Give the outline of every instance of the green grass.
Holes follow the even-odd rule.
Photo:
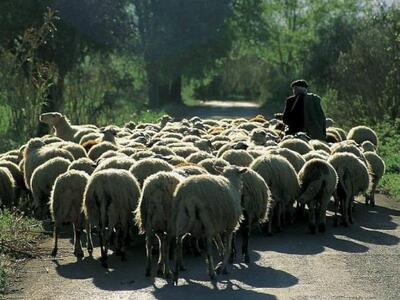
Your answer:
[[[42,236],[43,229],[39,221],[25,216],[22,213],[14,211],[5,210],[0,212],[0,298],[4,295],[9,278],[12,276],[13,266],[16,260],[25,258],[36,257],[37,245]]]
[[[378,135],[380,142],[378,150],[378,154],[382,157],[385,162],[386,166],[386,172],[380,183],[380,188],[386,191],[393,197],[400,200],[400,119],[396,122],[388,122],[386,121],[379,124],[375,129]]]

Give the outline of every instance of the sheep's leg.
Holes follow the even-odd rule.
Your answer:
[[[171,274],[170,268],[169,265],[169,257],[170,239],[168,234],[166,233],[164,233],[162,243],[162,262],[163,268],[162,272],[164,276],[164,278],[169,278]]]
[[[175,266],[173,282],[175,286],[176,285],[178,284],[179,272],[181,270],[182,266],[181,267],[182,261],[182,236],[180,235],[179,234],[176,238],[175,258]]]
[[[118,236],[119,242],[121,261],[126,261],[126,241],[128,237],[128,231],[127,233],[128,224],[125,224],[127,225],[121,227],[118,232]]]
[[[337,196],[334,196],[334,226],[337,227],[338,225],[338,212],[339,204],[339,200]]]
[[[82,258],[84,255],[82,248],[81,241],[81,226],[78,224],[73,223],[74,237],[74,255],[78,258]]]
[[[375,207],[375,193],[378,182],[374,182],[372,186],[372,188],[370,194],[370,205],[371,207]]]
[[[108,253],[107,244],[105,230],[100,225],[99,236],[101,252],[101,260],[102,266],[106,268],[108,267],[107,258],[107,251]]]
[[[231,251],[229,261],[232,265],[234,261],[236,256],[237,251],[236,248],[236,234],[233,234],[231,244]],[[221,255],[221,260],[223,259],[223,255]]]
[[[51,256],[56,257],[58,249],[58,242],[59,228],[55,222],[53,231],[54,241],[54,246],[52,252]]]
[[[87,242],[87,249],[90,256],[92,256],[93,252],[93,244],[92,240],[91,227],[88,222],[86,222],[86,226]]]
[[[308,228],[309,226],[309,231],[311,234],[315,234],[316,232],[316,204],[314,200],[311,201],[311,202],[307,204],[307,205],[309,209],[309,223]]]
[[[282,230],[281,216],[282,212],[282,202],[279,202],[277,206],[277,232],[281,232]]]
[[[318,229],[320,233],[322,233],[326,231],[326,214],[327,208],[329,204],[330,197],[328,195],[327,197],[322,199],[322,202],[320,207],[319,218],[319,225]]]
[[[354,196],[353,196],[349,198],[348,207],[348,215],[349,215],[348,219],[350,224],[351,224],[355,223],[353,221],[353,210]]]
[[[148,232],[147,230],[145,239],[146,241],[146,268],[145,275],[146,277],[150,277],[151,273],[152,257],[152,252],[154,235],[153,231]]]
[[[227,266],[229,259],[231,251],[231,247],[232,237],[233,234],[232,231],[230,232],[226,232],[225,237],[225,245],[223,261],[219,263],[216,269],[217,272],[220,273],[227,274]]]
[[[241,225],[242,226],[241,230],[242,238],[242,256],[245,263],[249,263],[250,261],[249,253],[248,250],[248,246],[250,231],[250,221],[247,212],[244,211],[243,216],[244,214],[244,219]]]
[[[216,246],[218,251],[219,256],[220,254],[221,259],[222,259],[224,248],[223,241],[222,243],[221,235],[217,235],[215,239],[214,240]]]
[[[208,272],[211,279],[211,280],[215,280],[216,278],[216,273],[214,269],[214,264],[212,254],[212,240],[208,235],[206,238],[206,248],[207,256]]]
[[[346,195],[346,196],[343,201],[341,207],[342,205],[342,225],[346,227],[350,226],[349,225],[349,211],[348,211],[350,199],[349,199],[350,197]]]
[[[163,276],[164,262],[164,256],[165,248],[164,250],[165,245],[165,241],[164,236],[166,235],[162,232],[161,232],[157,234],[158,238],[159,250],[158,264],[158,268],[157,275],[159,276]]]

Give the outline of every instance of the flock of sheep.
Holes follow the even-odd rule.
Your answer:
[[[340,209],[341,224],[347,226],[353,222],[352,207],[354,196],[364,193],[366,204],[374,205],[374,191],[385,170],[384,162],[376,153],[378,139],[374,131],[364,126],[354,127],[348,133],[334,126],[328,118],[327,142],[312,140],[302,132],[294,136],[284,136],[284,124],[278,119],[268,120],[259,115],[250,120],[242,118],[214,120],[195,117],[176,122],[169,116],[162,117],[159,123],[128,123],[122,128],[113,125],[101,128],[91,125],[71,125],[68,119],[58,112],[41,114],[40,121],[54,127],[54,135],[31,139],[23,147],[0,155],[0,207],[5,208],[24,203],[32,208],[37,217],[44,219],[51,215],[54,221],[54,247],[52,255],[56,257],[59,228],[66,223],[72,223],[74,230],[74,253],[78,258],[84,255],[81,244],[81,234],[84,228],[87,235],[87,251],[93,255],[92,229],[97,229],[101,251],[101,264],[107,268],[107,249],[111,247],[125,261],[126,245],[136,229],[146,237],[146,277],[151,275],[153,246],[159,244],[158,274],[167,277],[173,274],[175,284],[183,267],[183,242],[188,241],[197,252],[202,244],[207,256],[209,276],[214,279],[219,272],[226,273],[228,263],[233,261],[236,253],[235,234],[242,236],[242,260],[249,262],[248,242],[252,226],[258,223],[268,235],[305,214],[309,217],[308,231],[313,234],[326,231],[326,211],[329,203],[334,199],[334,226],[338,225]],[[212,253],[214,244],[221,258],[220,263],[214,268]],[[174,258],[175,267],[169,267],[170,256]]]

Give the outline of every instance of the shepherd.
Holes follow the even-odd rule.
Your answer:
[[[287,98],[285,108],[283,114],[283,122],[287,125],[287,129],[285,133],[293,135],[299,132],[304,132],[312,139],[316,139],[326,141],[326,120],[324,112],[321,106],[321,98],[317,95],[312,93],[308,93],[308,84],[304,79],[293,81],[291,85],[293,91],[293,95]]]

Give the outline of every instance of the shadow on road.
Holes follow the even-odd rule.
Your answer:
[[[400,210],[379,206],[373,208],[367,207],[360,203],[356,203],[354,217],[356,223],[349,228],[332,226],[332,217],[328,217],[327,233],[314,235],[306,234],[307,221],[285,227],[283,232],[268,237],[257,231],[253,233],[250,239],[251,259],[252,263],[248,266],[236,263],[231,267],[230,274],[220,276],[217,285],[210,285],[204,255],[201,257],[185,256],[185,261],[188,271],[181,273],[180,287],[173,287],[161,279],[148,278],[144,276],[145,261],[144,246],[139,244],[128,252],[128,262],[121,262],[119,257],[109,255],[109,271],[102,268],[97,258],[99,254],[98,248],[94,249],[96,259],[86,256],[81,262],[62,263],[56,262],[56,273],[65,278],[81,280],[92,278],[94,285],[102,290],[115,291],[119,290],[128,291],[143,289],[151,289],[157,299],[170,299],[173,295],[175,299],[180,295],[196,299],[206,295],[212,297],[213,292],[226,292],[227,298],[274,299],[273,296],[246,289],[247,286],[258,288],[286,288],[297,284],[299,279],[284,271],[259,265],[260,255],[257,251],[267,251],[298,255],[315,255],[323,252],[327,248],[346,253],[366,253],[369,249],[369,245],[391,246],[399,244],[399,237],[389,234],[384,230],[395,230],[398,225],[392,218],[400,216]]]

